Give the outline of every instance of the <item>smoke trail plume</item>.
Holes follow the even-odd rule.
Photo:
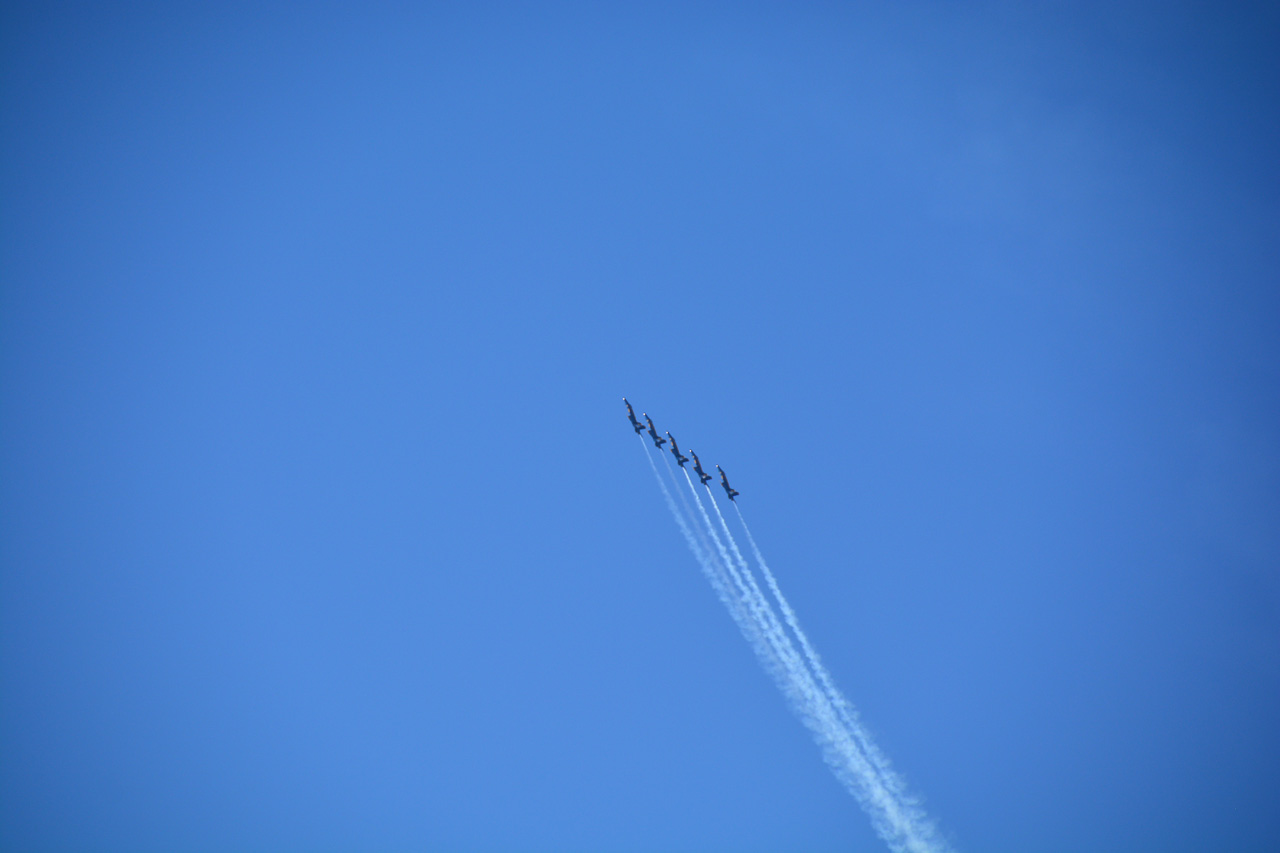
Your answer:
[[[860,747],[878,773],[881,781],[906,808],[917,810],[916,819],[924,821],[924,814],[918,811],[917,801],[907,793],[901,779],[891,768],[886,758],[870,739],[861,723],[855,710],[838,689],[799,624],[797,616],[780,589],[750,531],[741,510],[735,501],[734,506],[752,551],[768,586],[779,606],[784,618],[798,640],[810,668],[814,672],[827,696],[835,707],[845,725],[857,739]]]
[[[777,602],[785,620],[801,645],[806,661],[844,725],[875,772],[875,779],[866,781],[873,787],[880,788],[894,805],[893,823],[904,838],[910,838],[919,845],[918,849],[939,851],[947,849],[921,808],[917,799],[907,792],[905,785],[866,731],[853,707],[838,689],[799,624],[798,618],[782,592],[753,537],[740,509],[734,502],[734,506],[749,544],[766,583]]]
[[[796,662],[790,674],[811,704],[800,712],[821,746],[833,771],[869,814],[878,833],[896,851],[937,851],[946,849],[938,845],[932,826],[914,813],[915,803],[900,796],[902,785],[890,783],[884,778],[887,764],[856,719],[856,715],[819,663],[816,672],[810,669],[818,659],[805,637],[802,642],[807,647],[806,660],[810,666],[801,663],[789,637],[784,634],[784,641],[789,653],[785,656]],[[726,537],[752,587],[753,593],[763,601],[763,596],[750,573],[713,495],[707,492]],[[761,563],[776,597],[782,596],[770,571]],[[772,606],[765,602],[770,622],[778,624]],[[793,612],[789,613],[793,630],[799,627]],[[889,772],[890,779],[896,781],[896,776]]]
[[[686,497],[680,493],[683,515],[663,480],[642,437],[642,444],[669,508],[709,581],[798,716],[812,733],[833,773],[868,813],[877,832],[895,853],[947,853],[948,849],[861,724],[854,709],[836,687],[805,634],[738,510],[739,518],[765,582],[783,614],[781,620],[757,583],[750,566],[743,556],[710,489],[705,490],[722,528],[718,533],[687,471],[682,471],[703,523],[701,528]],[[674,470],[667,460],[667,470],[678,493]]]
[[[744,636],[762,658],[768,658],[772,656],[770,651],[764,648],[764,638],[760,636],[756,623],[744,609],[745,602],[740,597],[735,595],[723,571],[709,551],[703,549],[678,508],[659,472],[645,439],[641,436],[641,445],[670,511],[713,590],[739,627]]]

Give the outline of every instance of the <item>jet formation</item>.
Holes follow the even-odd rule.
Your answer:
[[[653,440],[655,447],[660,448],[669,441],[671,446],[670,450],[675,457],[679,466],[683,468],[691,456],[694,463],[694,470],[700,479],[701,483],[705,485],[713,478],[703,470],[696,453],[690,450],[690,457],[682,455],[674,438],[669,431],[665,433],[666,438],[662,438],[658,433],[651,418],[645,412],[642,416],[648,427],[638,421],[630,404],[624,397],[628,418],[636,434],[640,434],[646,431]],[[729,500],[733,501],[740,493],[728,484],[727,476],[721,467],[715,466],[720,473],[721,483]]]

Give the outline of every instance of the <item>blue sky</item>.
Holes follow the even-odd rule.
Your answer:
[[[625,420],[622,395],[731,477],[755,535],[834,677],[959,851],[1263,851],[1280,833],[1280,509],[1280,19],[1263,5],[1109,4],[360,4],[6,4],[0,35],[0,847],[29,850],[875,851],[884,849],[752,656],[687,553]]]

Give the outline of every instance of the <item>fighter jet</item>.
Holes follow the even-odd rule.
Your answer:
[[[636,434],[640,434],[644,430],[644,426],[638,422],[634,415],[634,411],[625,397],[623,399],[627,409],[630,422],[634,429]]]
[[[705,473],[701,467],[700,462],[695,452],[691,450],[690,453],[695,464],[694,469],[701,481],[701,484],[705,485],[708,481],[712,479],[711,475]]]
[[[688,460],[688,458],[684,456],[679,452],[678,447],[674,438],[669,431],[666,434],[672,446],[671,451],[676,458],[679,466],[683,467]]]
[[[727,480],[727,477],[724,471],[717,465],[717,469],[720,473],[722,481],[722,485],[731,501],[733,501],[739,493],[738,491],[731,488]]]
[[[651,420],[647,414],[642,414],[648,424],[648,433],[653,439],[656,447],[661,447],[666,441],[666,439],[662,438],[657,434],[656,429]]]

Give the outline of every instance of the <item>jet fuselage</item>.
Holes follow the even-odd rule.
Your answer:
[[[676,441],[669,431],[666,434],[671,444],[671,451],[676,458],[679,466],[683,467],[688,460],[688,458],[682,455],[679,450]]]
[[[740,493],[736,490],[732,489],[728,482],[726,473],[717,465],[717,469],[721,475],[722,485],[728,497],[732,502]]]
[[[647,414],[643,415],[648,425],[648,432],[654,441],[655,447],[661,447],[667,440],[659,436],[651,419]]]
[[[691,450],[690,454],[694,462],[694,470],[699,477],[703,486],[712,478],[711,475],[705,473],[701,466],[696,453]]]
[[[629,420],[634,429],[635,433],[639,434],[644,431],[644,426],[636,419],[632,407],[624,396],[623,400],[626,406]]]

